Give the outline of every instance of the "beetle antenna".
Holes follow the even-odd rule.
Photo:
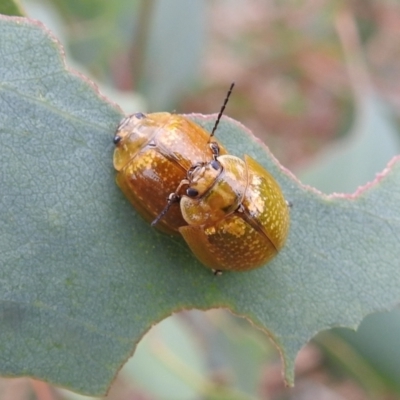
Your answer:
[[[226,97],[218,115],[210,136],[209,141],[210,143],[211,137],[213,137],[218,126],[223,113],[225,109],[232,91],[235,84],[233,81],[228,91]]]

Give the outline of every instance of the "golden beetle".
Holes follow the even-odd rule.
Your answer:
[[[163,112],[149,114],[137,113],[129,116],[121,121],[114,138],[115,147],[113,164],[118,173],[116,179],[117,183],[125,195],[139,212],[148,222],[152,222],[164,210],[169,195],[174,192],[187,175],[188,170],[193,166],[193,160],[202,160],[206,162],[213,159],[213,154],[211,149],[208,145],[210,134],[198,125],[188,119],[178,115]],[[171,206],[168,212],[157,224],[157,228],[165,233],[174,234],[179,233],[179,228],[187,224],[183,218],[178,203]],[[220,146],[221,152],[225,154],[225,150]]]
[[[180,233],[198,259],[216,273],[223,271],[247,271],[261,266],[273,258],[284,245],[289,229],[289,210],[280,188],[276,181],[263,167],[246,154],[243,160],[229,154],[213,137],[232,89],[232,84],[213,129],[210,134],[197,124],[182,116],[165,113],[142,114],[136,113],[124,119],[117,129],[114,139],[116,147],[114,154],[114,165],[117,171],[117,182],[124,193],[141,215],[159,229],[168,233]]]

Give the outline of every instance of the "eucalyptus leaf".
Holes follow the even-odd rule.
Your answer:
[[[388,309],[400,301],[400,218],[397,210],[400,200],[400,163],[395,159],[374,183],[356,196],[328,197],[300,184],[294,177],[280,167],[265,147],[240,124],[228,118],[224,118],[217,133],[218,137],[234,155],[252,155],[276,177],[287,199],[294,203],[291,212],[291,229],[286,247],[268,266],[248,273],[227,273],[217,278],[196,260],[181,239],[161,234],[150,228],[130,205],[114,182],[112,137],[122,114],[118,108],[106,100],[86,78],[66,69],[59,44],[42,25],[18,17],[0,17],[0,160],[0,373],[5,376],[29,375],[90,395],[104,394],[117,371],[134,350],[136,344],[150,327],[176,310],[227,307],[234,313],[251,319],[255,325],[266,332],[279,348],[285,363],[286,378],[292,384],[294,360],[299,349],[319,331],[335,326],[357,327],[365,315],[375,311]],[[216,116],[190,115],[209,130]]]

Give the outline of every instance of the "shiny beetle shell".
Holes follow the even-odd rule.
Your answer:
[[[289,209],[278,184],[266,170],[249,156],[244,156],[244,161],[237,157],[222,154],[209,163],[197,166],[190,170],[187,179],[188,183],[187,194],[180,199],[181,212],[187,224],[178,229],[195,255],[203,264],[217,271],[244,271],[253,269],[263,265],[274,257],[284,245],[289,229]]]
[[[114,167],[118,172],[116,180],[119,186],[125,195],[142,216],[149,222],[153,221],[164,209],[169,195],[175,192],[181,181],[185,179],[188,171],[194,163],[211,161],[214,157],[209,145],[210,133],[201,127],[183,116],[162,112],[149,114],[137,113],[129,116],[122,120],[117,129],[114,139],[116,147],[114,153]],[[187,224],[183,218],[178,203],[172,205],[164,217],[155,226],[163,232],[179,234],[178,229]],[[221,154],[226,154],[225,149],[219,145]]]

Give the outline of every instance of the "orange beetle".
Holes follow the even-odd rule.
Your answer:
[[[217,274],[223,271],[245,271],[260,267],[273,258],[284,245],[289,229],[289,210],[279,185],[265,169],[249,156],[245,155],[244,160],[228,154],[218,142],[212,139],[233,87],[232,83],[211,134],[193,122],[181,116],[166,113],[144,114],[138,113],[124,119],[118,127],[114,140],[116,147],[114,155],[114,166],[118,170],[117,183],[142,216],[164,232],[180,233],[198,259]]]
[[[142,216],[149,222],[153,221],[164,209],[169,195],[176,190],[182,180],[186,178],[187,172],[193,164],[193,160],[205,162],[214,158],[208,143],[211,134],[187,118],[177,115],[163,112],[150,114],[136,113],[123,119],[117,129],[114,139],[116,147],[114,153],[114,167],[118,172],[116,180],[119,186],[125,195]],[[158,224],[157,228],[166,233],[177,234],[180,227],[187,224],[183,218],[178,204],[174,204]],[[221,146],[221,152],[225,154],[225,150]]]

